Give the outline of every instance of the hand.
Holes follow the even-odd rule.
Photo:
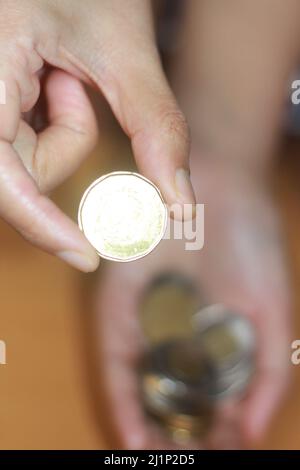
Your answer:
[[[207,208],[205,226],[207,239],[202,252],[185,251],[180,241],[163,240],[156,250],[147,257],[130,264],[109,264],[96,292],[96,316],[97,347],[99,351],[99,369],[109,412],[109,420],[124,448],[170,448],[175,445],[155,426],[147,419],[144,413],[139,392],[137,364],[143,352],[145,342],[139,321],[139,304],[143,290],[154,277],[163,272],[174,270],[188,276],[216,302],[222,302],[249,318],[255,328],[257,339],[256,373],[247,394],[242,400],[234,399],[227,400],[218,406],[216,421],[205,441],[188,443],[188,447],[207,447],[216,449],[249,447],[261,440],[289,385],[290,363],[290,319],[289,292],[276,214],[266,190],[241,172],[225,172],[221,165],[212,162],[208,168],[203,165],[193,171],[198,200],[205,202]],[[216,191],[216,187],[224,188],[221,199]]]
[[[188,174],[189,139],[186,122],[178,108],[164,76],[155,44],[150,4],[147,0],[88,0],[84,2],[71,0],[54,1],[50,0],[13,1],[0,3],[0,51],[1,57],[0,78],[6,85],[6,105],[0,105],[0,216],[18,230],[27,240],[84,271],[96,270],[99,261],[98,256],[75,224],[64,215],[44,194],[66,179],[89,153],[97,138],[97,128],[94,114],[80,80],[93,84],[104,94],[120,124],[131,140],[135,157],[140,171],[159,186],[167,202],[192,203],[194,197]],[[47,100],[49,127],[38,133],[22,118],[22,114],[34,109],[41,92]],[[53,67],[50,73],[42,83],[40,76],[46,65]]]

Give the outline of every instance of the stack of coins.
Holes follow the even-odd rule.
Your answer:
[[[149,346],[142,361],[140,373],[141,379],[141,391],[146,411],[169,432],[176,441],[188,440],[192,437],[202,437],[207,433],[213,420],[216,402],[229,397],[243,395],[250,381],[254,370],[254,359],[255,339],[252,326],[247,319],[227,309],[222,305],[210,305],[196,308],[196,297],[200,303],[200,296],[189,281],[179,276],[165,275],[153,283],[148,293],[148,298],[144,303],[141,320],[147,327]],[[174,294],[174,285],[176,285],[176,298],[181,299],[180,308],[187,324],[181,337],[179,330],[173,322],[168,321],[169,331],[164,327],[159,341],[156,329],[160,330],[160,324],[165,324],[164,313],[168,319],[173,312],[163,310],[173,306],[167,292]],[[166,302],[159,307],[160,318],[153,312],[154,324],[150,325],[151,312],[150,305],[158,310],[157,291],[160,299]],[[151,304],[150,297],[157,299]]]
[[[187,439],[193,436],[203,436],[210,424],[212,416],[212,409],[206,390],[207,386],[206,381],[210,375],[209,364],[205,359],[198,341],[174,340],[157,345],[148,351],[143,360],[141,377],[142,395],[146,411],[174,436]]]
[[[212,377],[207,393],[211,401],[222,399],[228,396],[237,395],[245,390],[254,372],[255,355],[255,337],[253,328],[249,321],[244,317],[228,309],[222,305],[216,304],[200,309],[193,318],[195,333],[201,343],[206,359],[210,365]]]

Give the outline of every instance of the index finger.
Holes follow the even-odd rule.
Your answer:
[[[56,255],[73,266],[84,271],[93,271],[98,267],[99,257],[80,231],[76,224],[66,216],[47,198],[40,193],[34,181],[25,169],[12,145],[17,134],[21,112],[21,90],[12,74],[2,73],[6,90],[6,102],[0,106],[0,120],[2,124],[0,130],[0,216],[15,228],[29,241],[48,252]]]

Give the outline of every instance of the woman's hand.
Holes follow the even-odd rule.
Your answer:
[[[193,280],[196,287],[205,292],[212,302],[220,302],[247,317],[254,327],[257,339],[255,364],[256,372],[250,386],[242,400],[235,396],[220,403],[216,411],[216,419],[208,435],[200,442],[187,442],[188,447],[221,449],[250,447],[260,441],[287,392],[290,380],[290,294],[277,217],[269,193],[248,175],[224,169],[219,163],[211,162],[209,166],[201,165],[193,169],[194,183],[198,200],[205,202],[205,231],[207,238],[202,251],[185,251],[183,242],[179,240],[163,240],[150,255],[132,263],[110,263],[97,286],[96,298],[97,346],[99,353],[99,373],[107,401],[105,407],[109,409],[109,421],[124,448],[169,448],[176,446],[145,415],[140,394],[137,364],[144,353],[145,341],[140,322],[140,302],[145,289],[157,275],[168,272],[178,272]],[[223,188],[221,199],[216,188]]]
[[[159,186],[167,202],[193,203],[194,197],[188,174],[189,137],[186,122],[179,110],[164,76],[155,44],[150,3],[145,0],[88,0],[84,2],[71,0],[12,0],[0,4],[0,78],[6,87],[6,104],[0,105],[0,215],[26,238],[36,245],[84,271],[91,271],[97,268],[99,259],[96,253],[74,223],[68,218],[42,193],[47,192],[66,179],[89,153],[96,142],[97,127],[93,111],[80,80],[93,83],[106,98],[121,126],[130,138],[139,170]],[[47,99],[49,126],[37,134],[21,114],[33,110],[41,93]],[[53,69],[43,82],[39,79],[46,64]]]

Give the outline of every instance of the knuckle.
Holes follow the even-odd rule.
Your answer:
[[[36,245],[39,237],[35,230],[34,230],[32,226],[27,225],[27,226],[20,228],[18,231],[23,238],[27,241],[33,245]]]
[[[190,138],[190,134],[188,124],[186,119],[184,115],[180,110],[176,109],[170,109],[162,113],[161,123],[163,131],[168,133],[174,140],[179,140],[185,145],[189,145]]]

